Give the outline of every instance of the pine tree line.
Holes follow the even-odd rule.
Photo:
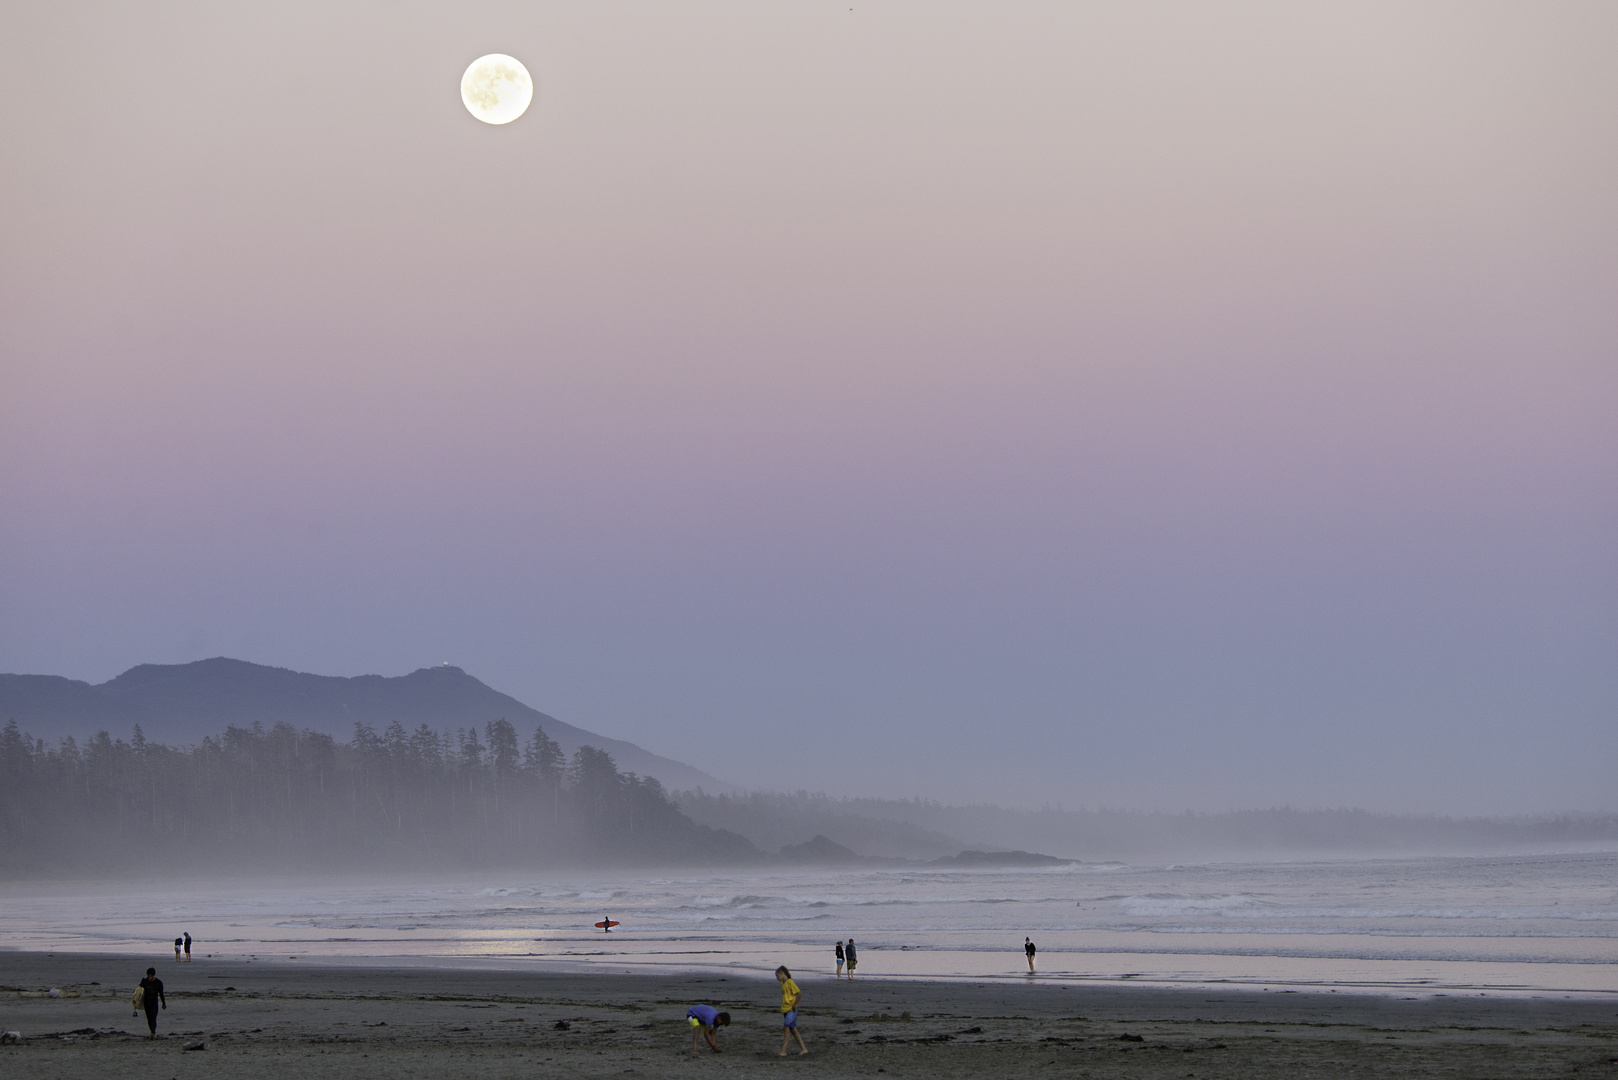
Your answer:
[[[569,761],[541,728],[525,745],[511,724],[503,719],[443,734],[423,725],[410,733],[397,721],[380,732],[358,723],[350,741],[284,724],[228,729],[192,747],[175,747],[145,740],[138,726],[127,743],[102,731],[81,746],[70,736],[53,747],[22,733],[13,720],[0,730],[0,872],[136,867],[183,851],[187,868],[256,865],[283,867],[533,866],[575,862],[738,861],[758,856],[750,843],[733,833],[698,826],[674,805],[657,779],[619,772],[610,753],[581,746]]]

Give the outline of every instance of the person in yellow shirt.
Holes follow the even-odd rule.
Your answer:
[[[785,1056],[792,1038],[796,1039],[800,1049],[800,1055],[807,1054],[807,1049],[797,1029],[797,1005],[802,992],[791,976],[789,969],[784,966],[776,968],[776,977],[782,988],[783,1038],[782,1046],[778,1056]]]

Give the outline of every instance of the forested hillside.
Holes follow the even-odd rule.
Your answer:
[[[568,760],[541,728],[524,745],[506,720],[450,734],[394,723],[380,732],[361,722],[348,742],[288,725],[233,727],[190,748],[145,741],[138,727],[129,743],[102,732],[82,745],[68,737],[51,746],[8,723],[0,733],[0,872],[6,875],[158,867],[182,855],[185,868],[240,867],[447,868],[496,865],[533,867],[579,863],[738,862],[760,857],[751,843],[734,833],[698,826],[670,801],[658,779],[619,772],[610,753],[584,745]]]

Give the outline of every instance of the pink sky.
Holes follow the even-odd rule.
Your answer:
[[[868,5],[394,4],[51,4],[8,13],[0,27],[0,669],[103,680],[133,664],[227,655],[329,674],[398,673],[448,659],[540,709],[749,784],[944,798],[1210,808],[1280,803],[1474,811],[1617,808],[1618,534],[1618,10],[1607,4]],[[458,102],[459,72],[490,50],[517,55],[535,75],[535,105],[507,127],[479,125]]]

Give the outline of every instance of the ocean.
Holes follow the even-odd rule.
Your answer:
[[[172,959],[170,942],[184,931],[194,935],[196,955],[312,963],[394,963],[620,971],[718,971],[765,975],[783,962],[799,973],[831,975],[835,941],[857,940],[860,978],[1008,979],[1239,986],[1280,992],[1302,989],[1404,994],[1618,994],[1618,852],[1156,865],[1108,863],[1026,870],[828,868],[795,870],[494,872],[308,880],[179,878],[165,883],[26,883],[0,886],[0,940],[7,949],[110,952]],[[1025,935],[1039,948],[1032,976],[1022,953]],[[604,917],[622,923],[609,935],[591,927]]]

